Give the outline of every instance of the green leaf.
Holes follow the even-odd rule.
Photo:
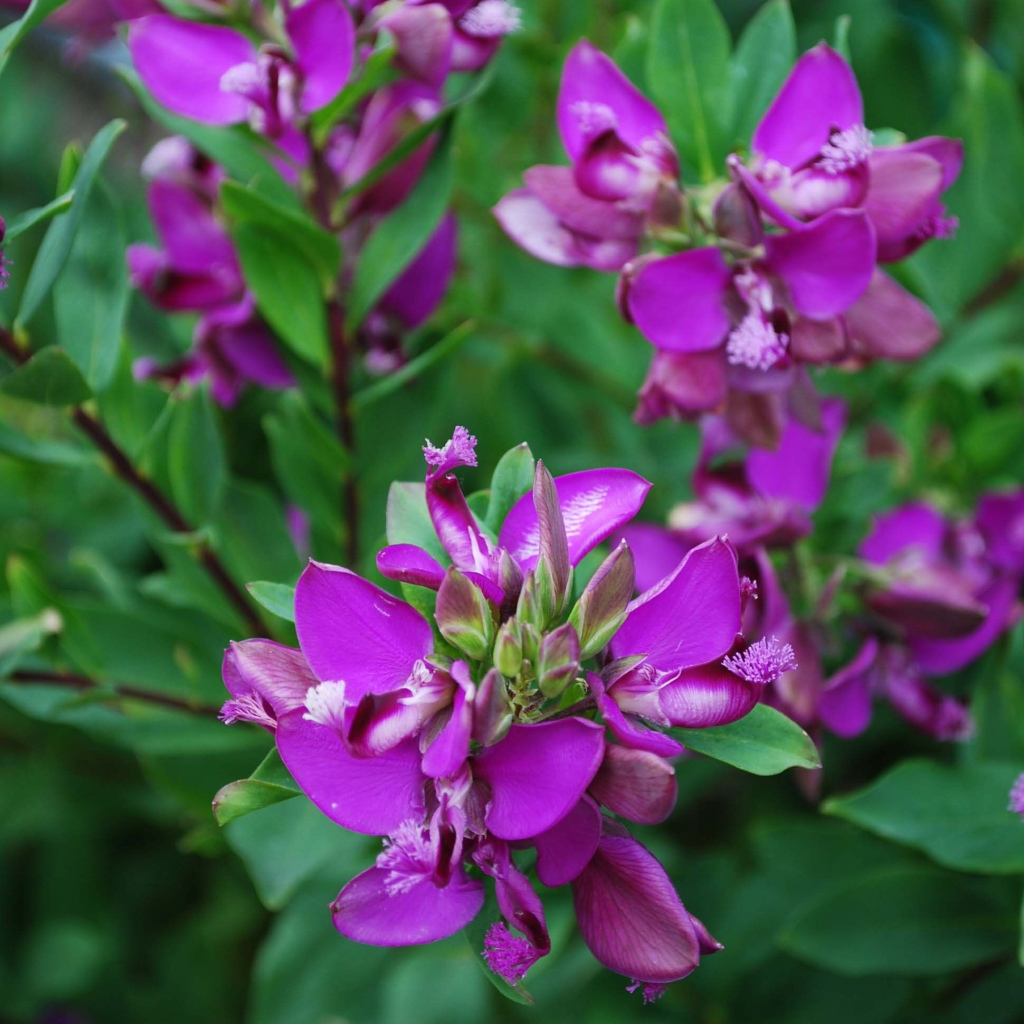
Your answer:
[[[300,795],[301,791],[294,782],[284,765],[275,747],[267,755],[250,777],[230,783],[220,789],[214,798],[212,805],[213,813],[218,825],[223,826],[229,822],[252,812]]]
[[[847,14],[842,14],[836,20],[833,41],[833,48],[849,63],[851,60],[851,54],[849,42],[849,35],[851,23],[851,16]]]
[[[260,605],[275,615],[290,622],[295,622],[294,600],[295,596],[295,587],[284,584],[264,581],[255,581],[247,584],[247,590]]]
[[[122,213],[102,184],[98,182],[86,204],[81,225],[64,268],[54,287],[54,306],[58,339],[79,368],[94,393],[100,393],[110,385],[117,367],[129,297],[129,280],[124,252],[126,245]]]
[[[762,776],[777,774],[791,767],[812,768],[821,767],[818,753],[812,740],[797,724],[777,710],[759,703],[746,717],[728,725],[699,729],[672,728],[671,733],[691,750],[725,762],[746,771]]]
[[[78,467],[97,464],[97,457],[95,451],[73,444],[54,440],[31,438],[21,434],[4,424],[0,423],[0,453],[29,462],[52,465]]]
[[[423,172],[412,191],[403,203],[380,221],[366,240],[356,264],[349,302],[347,321],[349,334],[354,333],[371,309],[423,248],[444,216],[453,188],[453,169],[450,131],[439,138]]]
[[[299,356],[320,367],[326,367],[328,363],[327,319],[320,280],[317,272],[302,250],[286,233],[248,222],[235,224],[232,234],[239,254],[246,280],[253,292],[260,311],[279,336]]]
[[[374,50],[362,64],[359,77],[348,83],[332,101],[312,114],[310,118],[316,144],[321,147],[327,139],[333,126],[353,111],[362,99],[400,76],[391,63],[396,51],[393,41],[386,38],[386,29],[378,33],[377,43]]]
[[[74,195],[74,189],[65,192],[44,206],[25,211],[8,221],[3,244],[10,244],[23,233],[57,215],[65,212],[70,208]]]
[[[126,126],[126,121],[118,119],[109,123],[97,133],[86,150],[74,179],[74,193],[69,210],[60,215],[50,224],[28,276],[16,320],[17,325],[28,324],[49,294],[68,257],[85,213],[85,209],[98,173],[114,142]]]
[[[346,831],[331,821],[306,799],[282,801],[265,807],[257,814],[249,814],[228,823],[224,833],[228,843],[243,860],[261,900],[269,909],[278,910],[286,904],[302,881],[326,864],[338,871],[341,878],[347,878],[346,865],[354,866],[359,854],[367,846],[365,838]],[[336,894],[331,892],[323,902]]]
[[[1003,887],[981,879],[967,878],[926,865],[880,868],[833,889],[801,910],[788,923],[778,939],[783,948],[805,960],[838,973],[855,976],[877,974],[903,976],[938,975],[1009,955],[1016,948],[1018,924],[1015,913],[1008,908]]]
[[[499,531],[506,517],[511,509],[521,497],[533,488],[535,461],[528,444],[524,442],[511,449],[501,457],[495,467],[491,480],[490,497],[485,520],[486,527],[495,534]]]
[[[176,404],[170,424],[168,440],[168,475],[173,496],[187,520],[194,525],[204,525],[215,515],[223,498],[227,478],[226,459],[211,400],[207,388],[198,388],[190,397]]]
[[[133,69],[119,68],[119,72],[135,94],[149,118],[161,124],[172,133],[183,136],[235,178],[274,201],[297,210],[301,207],[295,190],[286,182],[268,158],[271,151],[266,143],[244,128],[204,125],[171,113],[152,98]]]
[[[51,14],[64,5],[67,0],[32,0],[22,17],[8,25],[0,33],[0,74],[2,74],[14,49],[29,32]]]
[[[334,287],[340,266],[341,250],[337,238],[305,215],[268,198],[257,191],[230,180],[222,182],[220,190],[221,203],[226,214],[233,222],[266,227],[278,235],[286,235],[317,270],[323,288],[326,293]]]
[[[355,412],[359,413],[385,397],[401,389],[408,382],[417,378],[455,352],[472,334],[476,326],[475,321],[468,321],[455,328],[424,352],[409,361],[398,369],[361,390],[353,396],[352,407]]]
[[[0,626],[0,677],[4,677],[14,670],[23,656],[37,650],[46,637],[60,631],[63,624],[59,612],[52,608],[48,608],[31,617],[17,619]]]
[[[426,502],[424,483],[402,482],[395,481],[391,484],[388,494],[386,512],[386,531],[388,544],[414,544],[424,549],[443,565],[447,565],[450,561],[435,532]]]
[[[963,871],[994,874],[1024,872],[1024,829],[1019,818],[1007,809],[1008,793],[1024,764],[997,764],[983,763],[949,766],[923,759],[903,762],[862,790],[847,796],[831,798],[822,809],[893,841],[918,849],[944,866]]]
[[[789,0],[769,0],[749,22],[738,42],[732,64],[732,128],[734,139],[745,143],[749,141],[760,119],[783,82],[796,58],[796,31]]]
[[[726,123],[730,109],[730,39],[727,26],[713,0],[657,0],[653,15],[647,66],[647,81],[667,120],[684,162],[697,169],[701,180],[707,184],[722,172],[721,164],[726,154]]]
[[[488,887],[484,906],[471,923],[464,928],[462,932],[472,952],[473,958],[493,986],[506,998],[513,1002],[523,1005],[534,1005],[534,1000],[522,983],[513,987],[492,971],[482,956],[486,933],[493,924],[502,918],[492,887]]]
[[[39,351],[0,382],[0,392],[9,396],[44,405],[59,406],[77,405],[87,400],[92,392],[75,363],[61,347],[49,346]]]

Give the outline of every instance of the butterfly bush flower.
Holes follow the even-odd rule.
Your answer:
[[[656,350],[635,416],[640,423],[724,411],[742,437],[764,447],[776,447],[795,392],[807,389],[806,367],[836,363],[852,368],[878,358],[916,359],[939,340],[939,325],[930,310],[877,267],[904,258],[933,237],[948,237],[955,229],[939,198],[959,174],[963,154],[960,141],[935,137],[893,146],[875,146],[863,122],[862,100],[853,72],[839,54],[822,44],[802,56],[756,129],[748,162],[732,154],[721,180],[699,191],[678,191],[679,166],[660,113],[607,58],[584,40],[569,54],[563,73],[557,120],[572,167],[534,167],[525,173],[525,188],[509,193],[493,210],[507,233],[528,252],[551,263],[619,272],[618,304],[624,318],[635,324]]]
[[[224,660],[225,722],[251,721],[272,732],[281,757],[299,786],[327,817],[349,830],[383,837],[376,861],[344,886],[330,908],[336,929],[353,940],[387,946],[435,942],[464,927],[480,913],[492,885],[500,917],[486,927],[480,953],[493,972],[515,986],[551,948],[541,891],[569,884],[580,932],[595,957],[651,1000],[721,946],[684,907],[662,865],[621,823],[656,824],[670,816],[677,796],[673,758],[683,747],[662,729],[674,725],[698,727],[734,721],[752,708],[769,684],[794,666],[794,652],[778,639],[749,644],[741,631],[744,597],[734,548],[717,536],[686,552],[665,580],[634,599],[634,562],[628,543],[618,543],[578,594],[572,579],[582,558],[634,518],[650,485],[627,469],[590,470],[553,478],[538,461],[531,491],[519,497],[493,531],[474,515],[453,471],[476,465],[475,438],[460,426],[444,445],[426,444],[423,489],[402,485],[421,501],[435,533],[420,544],[394,543],[378,553],[381,574],[404,585],[414,607],[342,567],[310,562],[295,590],[296,650],[260,638],[233,644]],[[537,885],[517,864],[515,853],[535,849]]]

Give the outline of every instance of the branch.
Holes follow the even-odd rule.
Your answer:
[[[108,459],[115,475],[135,490],[169,528],[176,533],[193,533],[194,529],[170,499],[141,474],[107,431],[100,420],[80,406],[75,406],[70,412],[71,420]],[[242,617],[252,635],[260,635],[266,633],[266,627],[243,591],[234,581],[213,549],[204,541],[195,546],[195,553],[200,563]],[[18,366],[26,363],[30,357],[6,329],[0,327],[0,347]]]
[[[5,681],[18,683],[56,685],[68,687],[84,691],[98,690],[110,693],[115,696],[142,701],[181,711],[215,717],[219,714],[219,709],[208,705],[199,704],[142,689],[134,686],[122,685],[103,686],[87,676],[77,674],[52,671],[16,670]]]

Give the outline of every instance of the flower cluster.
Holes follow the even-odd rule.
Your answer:
[[[930,239],[947,237],[956,229],[940,198],[960,173],[962,143],[939,137],[879,146],[864,125],[861,95],[851,69],[839,54],[822,43],[800,58],[756,129],[746,162],[734,153],[727,162],[728,177],[700,191],[679,191],[679,165],[661,114],[602,52],[583,40],[567,58],[558,103],[558,125],[572,167],[533,167],[525,173],[525,187],[501,199],[494,212],[508,234],[531,254],[555,264],[619,272],[618,302],[621,312],[657,349],[635,413],[639,422],[723,410],[734,430],[753,443],[773,448],[793,410],[806,411],[810,391],[805,367],[829,364],[859,365],[876,358],[913,359],[939,341],[939,325],[930,311],[878,267],[905,257]]]
[[[551,948],[542,900],[513,856],[520,849],[536,850],[536,876],[545,887],[571,885],[580,932],[599,962],[628,977],[650,1000],[720,946],[681,903],[665,871],[618,819],[650,825],[667,819],[676,801],[674,758],[683,748],[663,726],[703,727],[731,722],[748,713],[780,674],[795,668],[793,649],[774,639],[748,644],[740,625],[750,591],[741,582],[734,547],[717,535],[685,552],[667,576],[634,598],[634,560],[628,543],[619,542],[583,587],[574,589],[573,574],[584,556],[634,517],[650,486],[626,469],[593,470],[552,478],[541,462],[535,465],[533,489],[516,500],[495,533],[475,517],[452,470],[476,464],[475,439],[461,426],[444,447],[427,446],[423,498],[436,535],[430,548],[393,543],[378,554],[382,575],[405,584],[416,608],[343,568],[311,562],[297,584],[295,605],[298,651],[262,639],[233,644],[224,661],[225,721],[252,720],[273,731],[282,759],[301,788],[330,819],[351,830],[386,837],[376,863],[345,886],[331,907],[336,928],[350,938],[384,946],[436,941],[464,927],[482,910],[490,877],[503,920],[488,928],[482,955],[495,973],[513,985]]]
[[[274,166],[302,195],[319,224],[338,235],[344,256],[339,278],[343,292],[363,244],[383,216],[404,201],[416,183],[437,140],[432,136],[380,174],[379,170],[412,129],[429,121],[442,109],[441,88],[449,72],[477,70],[494,54],[504,35],[519,27],[518,11],[504,0],[452,0],[444,4],[367,5],[357,22],[342,0],[308,0],[300,5],[282,4],[280,22],[264,10],[253,26],[262,42],[232,27],[145,12],[129,22],[128,43],[134,65],[149,92],[172,112],[215,127],[245,124],[268,141]],[[247,289],[217,196],[224,172],[177,136],[159,143],[142,168],[150,180],[148,201],[161,246],[132,245],[128,261],[134,285],[161,309],[201,313],[190,356],[175,365],[159,367],[146,359],[136,368],[139,375],[178,379],[210,376],[217,399],[229,405],[247,381],[269,388],[287,387],[293,379]],[[364,318],[357,341],[370,374],[388,373],[402,364],[404,336],[424,322],[439,305],[455,267],[456,224],[449,213],[411,263]],[[395,75],[357,101],[321,138],[312,130],[313,116],[327,108],[370,56],[382,30],[393,40]]]
[[[967,707],[958,699],[937,689],[931,680],[954,673],[978,659],[1021,616],[1017,598],[1024,574],[1024,491],[984,495],[972,520],[949,520],[925,503],[908,504],[878,518],[849,569],[858,579],[864,613],[854,620],[840,622],[846,641],[852,637],[857,649],[850,662],[827,678],[822,665],[824,652],[838,646],[825,636],[824,621],[842,574],[828,579],[809,618],[795,617],[768,550],[789,547],[812,531],[810,515],[825,497],[833,453],[844,423],[845,407],[835,399],[822,403],[823,419],[816,432],[791,416],[776,451],[753,448],[736,460],[725,456],[739,444],[723,418],[707,416],[702,422],[703,447],[692,481],[696,500],[674,508],[667,527],[633,523],[622,532],[635,554],[638,585],[653,587],[691,545],[725,532],[738,551],[740,571],[753,594],[742,626],[746,637],[780,640],[793,648],[799,666],[783,673],[764,698],[814,734],[823,726],[840,737],[853,737],[868,728],[874,696],[884,697],[911,725],[940,740],[968,738],[973,727]]]

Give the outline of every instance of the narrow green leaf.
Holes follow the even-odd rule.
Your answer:
[[[730,109],[730,39],[727,25],[713,0],[657,0],[654,10],[647,64],[647,81],[667,120],[684,161],[697,169],[702,182],[710,182],[722,172],[721,163],[726,153],[726,124]]]
[[[284,232],[248,222],[235,224],[232,234],[239,254],[246,280],[254,294],[261,313],[281,338],[296,354],[320,367],[326,367],[328,363],[327,317],[320,280],[316,271],[300,247]]]
[[[837,18],[835,26],[833,42],[833,47],[847,62],[851,62],[851,53],[849,43],[849,34],[851,23],[851,16],[848,14],[843,14]]]
[[[317,270],[325,292],[333,287],[339,270],[341,251],[337,238],[303,214],[280,204],[253,190],[229,179],[221,184],[220,197],[224,211],[232,221],[268,227],[278,234],[284,234],[298,247]]]
[[[96,464],[97,459],[94,451],[74,444],[46,439],[31,438],[20,433],[0,422],[0,453],[29,462],[61,466],[78,467]]]
[[[353,398],[352,407],[355,412],[359,413],[383,398],[394,393],[454,353],[472,334],[476,326],[475,321],[468,321],[455,328],[428,349],[398,369],[358,392]]]
[[[533,488],[535,461],[528,444],[524,442],[506,452],[496,464],[492,477],[489,502],[485,519],[485,526],[496,535],[510,510],[521,497]]]
[[[412,192],[402,204],[379,222],[367,239],[356,264],[348,310],[348,331],[353,333],[394,280],[402,273],[425,245],[443,217],[449,201],[453,185],[453,170],[450,133],[445,133],[438,141],[424,170]]]
[[[1024,873],[1024,829],[1019,818],[1007,809],[1008,793],[1024,764],[975,763],[950,766],[922,759],[903,762],[862,790],[846,796],[831,798],[822,809],[892,841],[916,848],[944,866],[963,871],[994,874]]]
[[[81,229],[77,234],[66,264],[54,287],[54,307],[58,339],[82,372],[92,391],[99,394],[110,385],[117,367],[129,297],[129,280],[124,254],[126,242],[121,209],[100,182],[94,187],[85,208]]]
[[[284,584],[265,581],[255,581],[247,584],[247,590],[260,605],[275,615],[290,622],[295,622],[294,602],[295,594],[295,587]]]
[[[114,142],[127,125],[125,121],[118,119],[109,123],[98,132],[86,150],[74,180],[74,193],[69,210],[60,215],[50,224],[28,276],[16,321],[17,325],[28,324],[49,294],[68,257],[85,213],[85,208],[98,173]]]
[[[732,64],[732,128],[734,141],[748,142],[757,125],[796,59],[796,31],[789,0],[769,0],[749,22],[738,42]]]
[[[168,476],[174,498],[188,521],[198,526],[207,523],[216,514],[224,494],[227,473],[226,459],[211,400],[207,389],[199,388],[187,399],[177,404],[170,423],[168,438]]]
[[[51,14],[64,5],[68,0],[32,0],[22,17],[8,25],[0,33],[0,74],[2,74],[14,49],[29,32]]]
[[[120,67],[118,71],[135,94],[148,117],[161,124],[173,134],[182,135],[235,178],[278,203],[299,210],[300,204],[296,192],[283,178],[268,158],[270,151],[267,144],[245,128],[204,125],[171,113],[152,98],[133,69]]]
[[[57,406],[79,405],[90,397],[91,391],[81,373],[66,351],[58,347],[48,346],[35,353],[27,362],[19,366],[0,382],[0,392],[10,396],[39,404]]]
[[[777,774],[791,767],[812,768],[821,767],[818,753],[812,740],[797,724],[777,710],[759,703],[746,717],[728,725],[699,729],[672,728],[671,733],[691,750],[725,762],[746,771],[763,776]]]
[[[5,677],[15,669],[23,656],[37,650],[46,637],[60,631],[62,627],[62,620],[58,610],[51,608],[47,608],[34,616],[17,619],[0,626],[0,678]]]
[[[300,795],[301,791],[294,782],[281,760],[276,748],[272,749],[249,778],[235,781],[222,787],[213,799],[212,808],[215,819],[220,826],[252,812]]]
[[[74,189],[65,192],[44,206],[25,211],[8,221],[4,238],[4,243],[9,244],[25,232],[57,215],[65,212],[70,208],[74,195]]]
[[[395,45],[387,36],[386,30],[381,30],[374,50],[363,63],[359,77],[348,83],[332,101],[312,114],[310,118],[316,144],[321,145],[325,142],[332,128],[355,108],[364,98],[400,76],[391,63],[395,53]]]
[[[844,975],[869,975],[922,976],[939,975],[1013,954],[1018,942],[1016,913],[1008,907],[1003,885],[992,879],[978,879],[957,875],[926,864],[880,868],[838,886],[798,910],[779,935],[780,946],[802,959]]]

